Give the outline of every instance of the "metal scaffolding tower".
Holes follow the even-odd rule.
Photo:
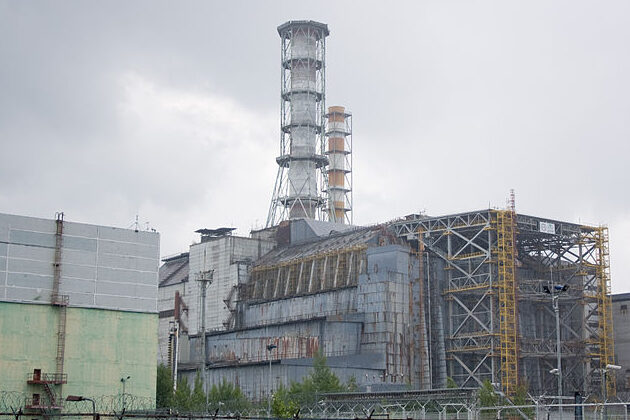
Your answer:
[[[328,189],[324,191],[327,195],[327,214],[328,220],[339,223],[353,224],[353,211],[352,140],[352,114],[341,106],[331,106],[326,115],[327,122],[326,135],[328,142],[327,154],[329,161],[329,165],[326,174]]]
[[[556,395],[557,377],[550,372],[556,365],[556,328],[555,315],[549,295],[543,292],[553,273],[553,283],[569,286],[569,290],[558,297],[560,320],[563,389],[569,395],[575,391],[603,395],[603,367],[612,362],[614,354],[610,305],[610,281],[608,257],[608,231],[604,228],[587,226],[495,210],[484,210],[439,217],[413,215],[390,224],[396,235],[408,241],[416,248],[418,239],[423,242],[426,252],[425,284],[427,290],[434,290],[427,312],[435,331],[444,330],[444,350],[439,350],[439,335],[434,332],[431,338],[437,342],[431,353],[432,374],[437,384],[448,375],[461,386],[479,386],[486,378],[510,392],[525,372],[531,394]],[[606,380],[608,395],[614,395],[614,375],[607,375]],[[431,315],[444,313],[443,319]],[[439,367],[446,363],[446,373]]]
[[[616,395],[616,384],[615,375],[601,375],[608,364],[614,364],[614,345],[611,294],[608,227],[599,227],[590,229],[582,235],[581,242],[585,256],[585,276],[588,280],[589,289],[588,300],[588,317],[591,322],[592,334],[588,344],[590,356],[600,364],[591,364],[592,371],[593,387],[597,386],[598,380],[603,395],[610,397]]]
[[[515,213],[511,210],[499,210],[494,213],[497,239],[496,252],[498,275],[498,287],[499,319],[500,330],[499,334],[501,369],[501,381],[504,393],[509,396],[514,394],[519,383],[518,378],[518,346],[517,307],[515,269],[515,240],[516,236],[515,225]]]

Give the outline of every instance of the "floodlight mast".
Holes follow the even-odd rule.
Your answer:
[[[558,300],[561,293],[565,293],[569,288],[569,285],[553,284],[552,286],[553,275],[551,271],[551,281],[547,286],[543,286],[543,291],[551,296],[553,309],[554,310],[556,325],[556,348],[557,368],[550,370],[550,373],[557,375],[558,396],[559,402],[561,405],[563,395],[561,349],[560,317],[559,314],[559,304]]]

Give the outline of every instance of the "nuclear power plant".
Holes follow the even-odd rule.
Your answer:
[[[250,399],[263,400],[280,387],[305,377],[317,352],[324,354],[330,367],[343,382],[354,378],[362,391],[443,389],[451,379],[460,388],[479,388],[486,379],[510,397],[524,384],[532,395],[615,395],[615,375],[605,375],[606,366],[615,362],[610,292],[608,229],[517,213],[513,193],[506,208],[477,210],[447,215],[412,214],[371,226],[353,226],[352,114],[343,106],[326,106],[326,41],[330,34],[327,25],[311,21],[290,21],[278,27],[281,47],[280,64],[280,149],[275,161],[279,165],[265,227],[245,237],[235,236],[232,228],[201,227],[199,241],[182,254],[164,259],[160,270],[159,305],[160,316],[159,361],[169,365],[176,377],[201,375],[206,389],[225,380],[237,384]]]

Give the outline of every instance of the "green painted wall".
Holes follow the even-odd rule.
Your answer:
[[[69,307],[67,311],[67,322],[64,372],[68,374],[68,383],[63,386],[63,395],[82,395],[88,397],[122,394],[121,377],[132,376],[127,382],[125,392],[140,397],[155,398],[157,332],[158,314],[152,314]],[[55,369],[58,309],[48,305],[42,305],[0,302],[0,391],[15,391],[31,394],[35,392],[44,393],[41,387],[26,384],[27,376],[36,368],[41,368],[42,372],[53,373]]]

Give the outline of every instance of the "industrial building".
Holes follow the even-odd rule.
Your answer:
[[[58,214],[55,220],[0,214],[0,335],[3,341],[0,356],[1,393],[19,397],[21,405],[12,408],[22,408],[33,417],[54,413],[73,403],[64,401],[69,394],[92,398],[99,403],[99,408],[121,410],[126,402],[136,399],[151,401],[155,399],[157,328],[157,290],[159,254],[159,234],[155,233],[64,221],[63,214]]]
[[[201,242],[191,246],[190,251],[164,260],[160,273],[160,355],[178,375],[201,375],[207,388],[224,380],[238,384],[248,397],[262,400],[279,387],[301,379],[309,370],[314,354],[320,351],[343,382],[353,378],[365,390],[406,388],[425,390],[445,388],[449,377],[461,388],[475,388],[488,380],[510,396],[524,383],[532,395],[615,394],[615,375],[604,376],[603,368],[614,361],[613,320],[610,295],[608,232],[605,227],[587,226],[516,213],[513,194],[507,209],[489,209],[442,216],[410,215],[375,226],[352,226],[352,115],[343,107],[325,107],[325,41],[330,32],[325,24],[309,21],[290,21],[277,28],[281,39],[281,154],[275,159],[279,167],[265,229],[251,232],[250,237],[232,236],[231,228],[200,229]]]
[[[612,312],[614,328],[615,358],[615,363],[621,367],[620,371],[610,372],[617,378],[617,388],[618,394],[622,400],[627,401],[630,396],[630,316],[627,311],[630,305],[630,293],[621,293],[612,295]]]
[[[286,222],[274,229],[278,246],[239,271],[248,275],[234,288],[208,285],[208,295],[217,293],[236,310],[225,312],[223,324],[202,331],[189,329],[190,344],[179,371],[195,374],[202,365],[209,385],[225,379],[238,384],[251,398],[264,398],[268,390],[267,363],[272,362],[271,389],[305,376],[315,351],[321,351],[342,381],[354,377],[360,385],[372,388],[407,383],[418,389],[444,388],[449,376],[461,387],[477,387],[486,379],[500,384],[508,394],[525,380],[533,394],[556,395],[557,377],[550,371],[556,367],[556,323],[552,296],[544,292],[549,283],[569,286],[558,298],[564,394],[571,395],[576,391],[601,394],[602,388],[601,364],[614,363],[607,255],[607,229],[584,226],[493,209],[439,217],[415,215],[378,226],[359,228],[305,219]],[[609,396],[614,394],[614,376],[608,375]]]

